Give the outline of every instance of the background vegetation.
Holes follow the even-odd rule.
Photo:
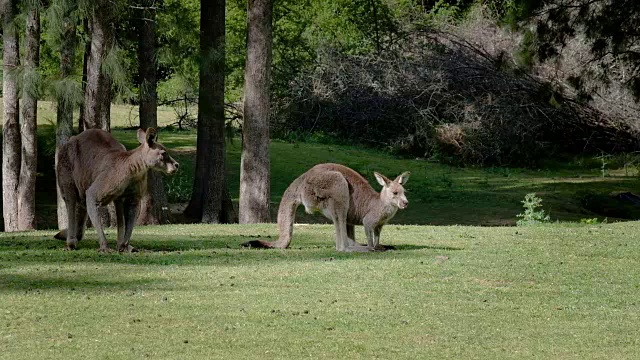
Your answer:
[[[551,42],[537,32],[547,20],[532,4],[516,1],[441,1],[437,2],[387,1],[307,1],[277,1],[274,5],[274,41],[271,132],[272,139],[272,212],[276,209],[282,192],[293,178],[317,162],[335,161],[347,164],[367,176],[376,169],[393,175],[407,169],[415,172],[409,185],[413,211],[399,214],[395,221],[419,224],[513,224],[525,194],[536,191],[554,219],[578,221],[583,218],[636,219],[634,207],[610,202],[617,194],[635,190],[638,111],[632,89],[611,77],[586,76],[596,63],[586,35],[565,36],[564,47]],[[198,47],[199,2],[194,0],[169,0],[159,3],[157,14],[158,33],[157,46],[161,137],[184,166],[176,177],[166,179],[165,189],[174,215],[180,215],[192,191],[196,132],[199,54]],[[246,1],[227,2],[226,97],[229,141],[227,170],[232,197],[237,204],[240,155],[239,133],[242,129],[242,94],[246,28]],[[117,56],[112,57],[117,96],[111,109],[113,133],[130,148],[136,145],[132,129],[138,126],[137,102],[140,85],[136,74],[136,23],[122,18],[117,38]],[[41,99],[39,109],[38,228],[55,227],[51,180],[55,142],[51,125],[56,123],[55,103]],[[50,8],[43,20],[42,58],[39,73],[44,99],[53,98],[55,88],[59,90],[57,46],[55,8]],[[356,144],[392,155],[356,151],[340,144]],[[554,57],[540,55],[541,48],[554,45]],[[82,61],[76,60],[74,74],[82,74]],[[578,85],[574,75],[584,74]],[[172,221],[188,221],[178,216]],[[459,211],[463,206],[474,211]]]
[[[638,108],[633,94],[635,39],[632,32],[604,33],[619,21],[607,8],[629,8],[631,25],[637,12],[624,1],[541,1],[510,0],[454,1],[367,0],[297,1],[282,0],[274,3],[272,102],[272,137],[289,141],[303,141],[320,137],[381,148],[396,153],[458,164],[537,166],[539,160],[569,154],[613,154],[638,150],[637,129]],[[195,126],[199,60],[199,2],[195,0],[166,0],[157,4],[159,102],[173,108],[178,128]],[[234,0],[227,2],[226,98],[230,131],[240,128],[246,30],[246,1]],[[136,105],[139,91],[135,45],[136,22],[123,17],[119,23],[117,42],[111,66],[118,101]],[[43,20],[42,60],[39,71],[46,94],[54,94],[59,60],[55,55],[56,37],[48,34],[56,28],[55,13]],[[574,24],[571,28],[552,26],[573,15],[571,3],[595,19]],[[82,74],[82,61],[75,61],[75,74]],[[599,13],[593,3],[608,4]],[[605,73],[597,69],[613,69]]]

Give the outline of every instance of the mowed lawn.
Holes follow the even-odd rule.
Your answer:
[[[0,235],[0,359],[275,359],[288,358],[357,359],[495,359],[518,358],[559,359],[640,359],[640,234],[637,221],[602,225],[556,224],[535,227],[389,226],[383,230],[383,242],[398,246],[398,250],[383,253],[343,254],[335,253],[331,225],[296,225],[291,250],[256,250],[240,248],[240,242],[256,237],[276,236],[276,225],[178,225],[135,228],[132,242],[143,250],[133,254],[99,254],[93,231],[76,252],[63,252],[63,243],[52,239],[53,232]],[[113,230],[108,235],[113,244]]]
[[[640,185],[635,167],[609,159],[603,175],[600,161],[587,157],[535,169],[455,167],[419,159],[405,159],[367,149],[332,144],[271,142],[271,207],[275,213],[283,192],[292,180],[318,162],[336,162],[348,165],[368,178],[377,190],[373,170],[392,177],[406,170],[413,172],[406,187],[410,204],[382,232],[382,243],[397,245],[397,250],[383,253],[343,254],[335,252],[332,225],[296,224],[291,250],[253,250],[239,247],[247,240],[277,236],[277,225],[175,225],[135,228],[131,243],[143,251],[132,254],[98,254],[96,234],[90,228],[78,251],[63,252],[64,243],[53,239],[53,230],[0,235],[0,359],[256,359],[306,358],[457,359],[537,358],[542,359],[640,359],[639,308],[640,291],[639,222],[608,216],[585,208],[585,200],[618,192],[636,192]],[[194,165],[196,132],[161,129],[160,138],[182,165],[178,175],[166,179],[168,197],[184,204],[190,196]],[[40,229],[55,227],[53,179],[51,109],[40,111],[39,138],[43,144],[39,166],[38,211]],[[554,223],[535,227],[512,227],[522,209],[521,201],[528,192],[537,192]],[[114,135],[129,148],[136,147],[135,130],[123,129],[137,124],[135,107],[114,106]],[[240,140],[227,144],[228,181],[233,199],[238,200]],[[299,209],[299,223],[322,223],[322,217],[306,215]],[[171,109],[163,109],[161,124],[172,123]],[[114,228],[107,231],[112,247],[115,240]],[[365,240],[361,226],[356,237]]]

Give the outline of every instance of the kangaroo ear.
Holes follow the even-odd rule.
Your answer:
[[[390,182],[390,180],[383,175],[377,172],[374,172],[374,175],[379,184],[384,187],[385,186],[387,186]]]
[[[141,144],[145,143],[146,133],[142,128],[139,128],[137,131],[137,138],[140,144]]]
[[[402,185],[405,185],[409,178],[411,173],[409,171],[405,171],[407,172],[404,172],[395,179],[394,181]]]
[[[154,128],[151,127],[147,129],[145,138],[147,145],[152,146],[153,144],[157,142],[157,136],[158,138],[157,130]]]

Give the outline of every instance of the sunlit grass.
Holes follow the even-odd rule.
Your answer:
[[[8,359],[186,358],[191,359],[321,358],[325,359],[382,358],[414,359],[527,358],[551,359],[638,358],[640,349],[637,327],[640,317],[639,298],[640,233],[636,221],[598,226],[568,224],[521,228],[390,226],[383,231],[383,242],[396,245],[399,250],[384,253],[344,254],[335,253],[331,225],[296,226],[291,250],[251,250],[238,245],[252,236],[276,236],[276,225],[182,225],[136,228],[132,242],[144,251],[134,254],[98,254],[95,233],[80,243],[80,251],[62,252],[63,243],[51,239],[52,232],[0,234],[0,357]],[[114,233],[108,235],[113,245]]]
[[[139,107],[137,105],[119,104],[111,104],[111,125],[113,128],[139,126],[139,117],[138,112]],[[37,121],[39,125],[56,125],[56,106],[55,102],[44,100],[38,101],[38,108]],[[176,117],[175,113],[171,107],[163,106],[158,106],[158,122],[159,126],[165,126],[176,122]],[[77,109],[74,112],[74,124],[77,127],[79,113]],[[3,105],[0,100],[0,112],[2,111]]]

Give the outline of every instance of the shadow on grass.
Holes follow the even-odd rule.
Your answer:
[[[74,291],[94,288],[98,289],[121,290],[143,288],[164,280],[156,279],[144,279],[122,280],[100,279],[81,277],[74,274],[61,273],[57,275],[49,273],[44,273],[40,274],[5,274],[0,279],[0,292],[7,291],[19,291],[21,290],[38,293],[43,290],[60,289],[64,289]]]
[[[196,238],[192,239],[177,239],[173,236],[144,235],[132,240],[132,245],[139,249],[139,253],[99,253],[97,241],[91,237],[80,242],[77,251],[64,251],[64,241],[35,237],[21,236],[10,238],[0,238],[0,256],[1,270],[6,271],[22,265],[85,263],[147,265],[194,265],[217,266],[258,266],[263,262],[275,263],[280,262],[313,262],[328,258],[339,260],[363,260],[372,261],[399,257],[409,260],[414,259],[423,260],[444,251],[459,251],[465,249],[457,247],[406,244],[395,244],[396,250],[384,252],[360,253],[340,253],[335,251],[335,245],[332,240],[320,235],[307,235],[294,242],[290,249],[248,249],[240,246],[248,237],[238,236],[213,236],[209,239]],[[110,240],[110,247],[114,248],[114,243]]]
[[[423,245],[402,244],[398,245],[394,245],[396,249],[395,251],[404,251],[427,250],[435,250],[454,251],[458,251],[465,250],[465,248],[459,247],[439,246]]]

